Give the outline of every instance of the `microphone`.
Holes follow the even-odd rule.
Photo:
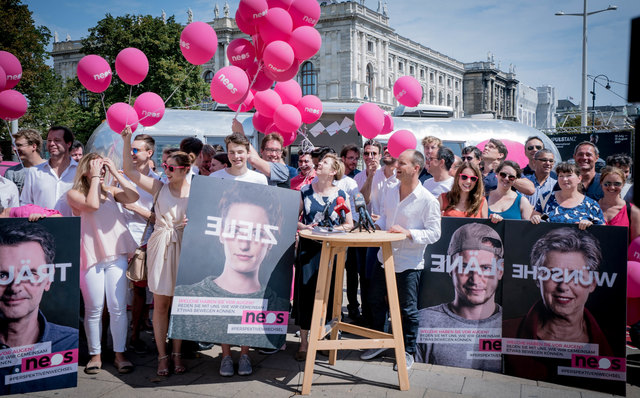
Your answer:
[[[359,215],[358,225],[354,226],[354,229],[359,227],[360,232],[363,228],[370,232],[375,229],[373,221],[366,207],[366,203],[362,194],[358,193],[354,199],[354,204]]]
[[[343,197],[339,196],[338,196],[336,200],[336,206],[334,207],[334,211],[339,214],[340,225],[344,223],[346,219],[346,214],[350,212],[350,209],[345,205],[345,201]]]
[[[331,231],[333,230],[333,221],[331,220],[330,213],[330,206],[331,202],[329,200],[325,205],[324,209],[323,210],[323,221],[322,221],[318,224],[320,227],[324,227]]]

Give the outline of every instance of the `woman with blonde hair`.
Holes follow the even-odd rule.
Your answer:
[[[351,213],[347,213],[344,220],[339,220],[339,215],[334,211],[339,197],[344,198],[344,204],[349,207],[349,195],[334,185],[334,181],[339,181],[344,173],[344,166],[335,154],[328,153],[322,158],[316,169],[317,182],[303,186],[300,191],[301,195],[300,209],[301,219],[298,223],[298,230],[312,229],[325,220],[325,208],[329,209],[328,216],[334,225],[334,229],[343,229],[348,232],[353,224]],[[296,360],[305,361],[308,344],[308,334],[310,327],[320,260],[321,243],[300,237],[295,265],[294,303],[292,313],[300,330],[301,343],[295,355]]]
[[[95,153],[89,153],[80,160],[75,177],[73,187],[67,193],[67,200],[75,216],[80,216],[82,239],[80,285],[85,305],[84,324],[91,358],[84,371],[89,374],[98,373],[102,365],[101,358],[101,340],[102,318],[105,296],[110,317],[110,325],[115,355],[114,365],[119,373],[130,373],[134,366],[124,356],[128,323],[126,311],[126,300],[127,280],[125,275],[128,255],[136,249],[136,243],[128,232],[124,215],[120,211],[116,202],[125,204],[135,202],[139,196],[134,186],[118,172],[112,161]],[[105,176],[107,171],[116,179],[120,187],[105,185]]]
[[[121,134],[124,142],[123,149],[123,170],[133,183],[154,196],[154,210],[156,219],[153,232],[148,241],[147,248],[147,276],[148,286],[154,297],[153,326],[158,355],[157,376],[169,376],[169,357],[166,344],[170,310],[177,276],[183,231],[186,223],[186,212],[191,184],[187,179],[192,164],[195,160],[195,155],[179,151],[172,152],[162,164],[168,182],[164,183],[152,177],[140,173],[133,163],[131,156],[131,130],[128,126]],[[174,364],[173,371],[176,375],[187,371],[182,362],[181,347],[182,341],[173,339],[171,358]]]
[[[481,170],[473,163],[465,161],[459,167],[455,175],[451,191],[441,194],[438,199],[441,207],[442,216],[453,217],[488,218],[488,207],[486,202]]]
[[[600,183],[602,187],[604,195],[598,202],[603,214],[606,225],[617,226],[623,226],[629,228],[629,242],[633,241],[636,237],[640,235],[640,210],[636,207],[621,198],[621,193],[626,180],[623,170],[612,166],[606,166],[601,170]]]

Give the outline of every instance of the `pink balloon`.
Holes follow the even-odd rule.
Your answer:
[[[19,82],[22,76],[22,69],[20,61],[12,53],[5,51],[0,51],[0,66],[4,71],[6,75],[6,81],[4,89],[11,89],[15,87]]]
[[[302,97],[302,91],[298,83],[294,80],[287,80],[289,81],[279,82],[276,84],[274,89],[276,93],[278,93],[281,98],[283,103],[292,105],[296,106]]]
[[[402,76],[395,81],[393,88],[394,96],[400,104],[410,107],[415,107],[420,103],[423,94],[422,87],[418,81],[411,76]]]
[[[304,95],[296,106],[301,114],[302,122],[307,124],[316,122],[321,116],[323,111],[323,106],[321,100],[317,97],[313,95]]]
[[[384,126],[384,112],[377,105],[370,103],[364,103],[358,107],[355,113],[355,121],[356,127],[359,133],[366,138],[371,139],[375,138],[379,134],[380,134]]]
[[[627,298],[636,298],[640,297],[640,262],[632,261],[627,262]]]
[[[227,48],[227,57],[232,65],[237,66],[244,70],[248,68],[254,63],[255,57],[255,50],[251,42],[243,38],[239,38],[230,42]]]
[[[277,8],[275,7],[281,8],[287,10],[289,9],[291,4],[292,4],[293,0],[267,0],[267,5],[268,3],[269,8]]]
[[[149,66],[148,60],[145,54],[137,48],[129,47],[120,51],[116,58],[115,65],[116,71],[121,80],[127,84],[132,85],[136,85],[142,82],[148,74]]]
[[[258,70],[259,66],[259,62],[255,62],[246,70],[249,82],[251,84],[251,88],[257,91],[263,91],[271,88],[274,82],[272,78],[271,80],[266,74],[264,68]],[[254,82],[254,77],[256,78]]]
[[[282,105],[282,101],[279,95],[275,91],[271,90],[265,90],[256,93],[254,103],[256,110],[262,115],[272,118],[275,111],[278,106]]]
[[[411,131],[405,130],[399,130],[394,133],[390,136],[388,143],[388,150],[392,157],[398,158],[402,152],[408,149],[415,149],[417,145],[417,140],[415,136]]]
[[[253,94],[251,90],[247,91],[247,95],[245,97],[242,101],[238,103],[228,104],[229,108],[233,110],[234,111],[247,112],[253,109],[254,107],[254,94]]]
[[[180,48],[183,55],[188,62],[194,65],[201,65],[208,62],[214,55],[217,49],[218,41],[216,33],[212,27],[207,23],[196,21],[186,26],[183,30],[180,37]]]
[[[158,94],[151,92],[145,92],[137,97],[134,103],[134,108],[138,117],[140,124],[144,126],[152,126],[158,123],[164,115],[165,109],[165,105],[163,99]]]
[[[507,148],[508,154],[506,159],[514,161],[519,164],[522,169],[528,165],[528,159],[526,158],[524,145],[522,143],[505,139],[499,139]],[[485,140],[475,146],[482,151],[488,140]]]
[[[265,18],[260,21],[258,27],[258,31],[262,39],[267,43],[278,40],[287,42],[290,38],[293,27],[293,23],[291,17],[287,11],[281,8],[271,8]]]
[[[631,261],[639,261],[640,263],[640,236],[632,240],[628,248],[628,260]]]
[[[384,135],[390,133],[394,128],[394,122],[392,116],[388,112],[384,112],[384,125],[382,130],[380,134]]]
[[[276,108],[273,119],[275,124],[279,130],[285,132],[289,132],[296,131],[300,126],[302,124],[301,115],[297,108],[293,105],[287,104],[283,104]]]
[[[6,74],[3,68],[1,66],[0,68],[0,92],[6,89]]]
[[[292,32],[289,43],[293,49],[296,59],[301,60],[305,60],[310,58],[318,52],[322,43],[321,35],[314,27],[308,26],[302,26],[297,28]]]
[[[281,73],[287,71],[292,65],[295,58],[294,53],[290,45],[283,41],[274,41],[266,45],[263,56],[264,68],[272,72]]]
[[[295,139],[297,135],[297,131],[287,132],[280,131],[275,123],[274,123],[267,127],[265,134],[269,134],[274,133],[279,134],[283,139],[283,146],[287,146],[291,144]]]
[[[272,124],[273,124],[273,119],[269,117],[263,115],[258,112],[255,112],[252,118],[252,123],[255,129],[260,132],[265,133],[268,127]]]
[[[8,121],[16,120],[23,116],[27,112],[28,104],[26,98],[20,92],[13,90],[6,90],[1,92],[0,93],[0,119]]]
[[[265,75],[271,79],[278,82],[290,80],[294,78],[298,73],[300,64],[298,60],[294,58],[292,65],[286,70],[282,72],[278,72],[272,71],[266,67],[264,70]]]
[[[245,95],[249,89],[249,81],[246,73],[241,69],[236,66],[226,66],[217,71],[212,80],[210,90],[213,99],[217,102],[225,104],[231,104],[240,101]]]
[[[130,126],[133,133],[137,129],[138,123],[138,116],[134,108],[127,104],[122,102],[118,102],[110,106],[107,111],[107,121],[110,129],[119,134],[128,126]]]
[[[265,17],[268,13],[268,5],[266,0],[240,0],[238,11],[241,14],[245,21],[259,20]]]
[[[319,19],[321,11],[319,3],[315,0],[294,0],[289,9],[293,21],[294,29],[300,26],[315,26]]]
[[[97,55],[87,55],[80,60],[77,66],[77,76],[82,85],[88,90],[95,93],[100,93],[106,90],[110,84],[112,77],[112,69],[105,59]]]
[[[252,39],[253,43],[256,53],[256,58],[260,60],[262,59],[265,46],[266,45],[264,41],[261,37],[260,35],[256,34],[252,36]]]
[[[247,34],[248,35],[252,35],[256,34],[256,24],[257,23],[252,20],[250,21],[246,21],[239,11],[240,10],[237,10],[235,16],[235,20],[238,27],[242,32]]]

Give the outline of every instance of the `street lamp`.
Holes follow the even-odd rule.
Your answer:
[[[584,0],[584,6],[583,13],[565,13],[561,11],[555,13],[556,16],[581,16],[583,19],[583,29],[582,52],[582,81],[581,124],[582,130],[585,131],[587,126],[587,103],[586,105],[587,97],[587,17],[594,14],[617,9],[617,6],[608,5],[608,8],[590,12],[587,12],[587,0]]]
[[[611,88],[609,79],[606,75],[602,74],[600,74],[594,77],[593,78],[593,85],[591,93],[592,95],[592,107],[593,113],[592,122],[592,126],[595,130],[595,117],[596,113],[595,106],[596,95],[595,88],[596,80],[601,77],[604,77],[607,81],[605,88],[608,90]]]

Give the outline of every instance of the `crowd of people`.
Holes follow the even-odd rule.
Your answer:
[[[84,325],[90,357],[86,373],[98,373],[102,366],[101,332],[105,300],[115,355],[114,367],[123,374],[134,370],[125,354],[127,347],[139,353],[146,349],[138,334],[148,320],[147,288],[152,294],[153,310],[152,323],[158,357],[157,375],[181,374],[188,370],[183,362],[181,340],[167,341],[170,309],[175,287],[191,182],[194,174],[281,187],[300,191],[299,229],[310,229],[325,220],[325,208],[334,209],[340,197],[353,210],[355,196],[361,193],[377,228],[406,235],[406,241],[393,244],[407,365],[427,354],[416,350],[417,325],[426,312],[418,312],[418,296],[426,246],[441,239],[441,217],[463,217],[489,219],[494,223],[509,219],[578,224],[581,231],[596,223],[629,227],[629,241],[640,235],[640,211],[630,203],[629,171],[633,162],[628,155],[611,155],[601,173],[594,170],[599,154],[597,146],[587,140],[576,145],[573,160],[559,163],[540,137],[530,137],[523,146],[529,162],[524,169],[507,159],[507,147],[498,139],[490,139],[482,150],[474,146],[465,147],[458,157],[436,137],[427,137],[422,140],[423,151],[405,150],[396,160],[380,142],[369,140],[361,147],[350,143],[338,153],[326,147],[298,154],[298,169],[292,169],[283,161],[283,140],[279,134],[266,134],[258,150],[252,146],[236,120],[223,148],[206,145],[196,138],[185,138],[179,148],[163,148],[161,168],[151,161],[156,149],[153,138],[145,134],[133,135],[128,127],[123,133],[123,168],[119,171],[110,158],[83,151],[68,128],[56,125],[47,132],[46,145],[50,159],[42,159],[42,136],[35,130],[21,130],[13,137],[21,163],[9,169],[0,180],[0,216],[44,217],[53,215],[80,216],[82,229],[80,285],[84,302]],[[350,248],[346,256],[347,316],[357,324],[384,331],[386,321],[384,269],[377,249]],[[305,361],[321,247],[316,241],[300,239],[297,246],[292,314],[300,330],[300,344],[294,358]],[[147,244],[148,281],[129,284],[126,275],[127,259],[137,246]],[[222,344],[221,376],[232,376],[236,373],[230,345]],[[248,347],[242,345],[236,374],[249,375],[253,371]],[[328,214],[335,224],[350,229],[358,215],[349,212],[343,219],[334,211]],[[132,332],[128,335],[126,306],[128,285],[132,294]],[[362,352],[361,359],[368,360],[380,355],[385,349],[373,349]],[[357,169],[362,154],[363,171]],[[448,308],[454,312],[456,300]]]

